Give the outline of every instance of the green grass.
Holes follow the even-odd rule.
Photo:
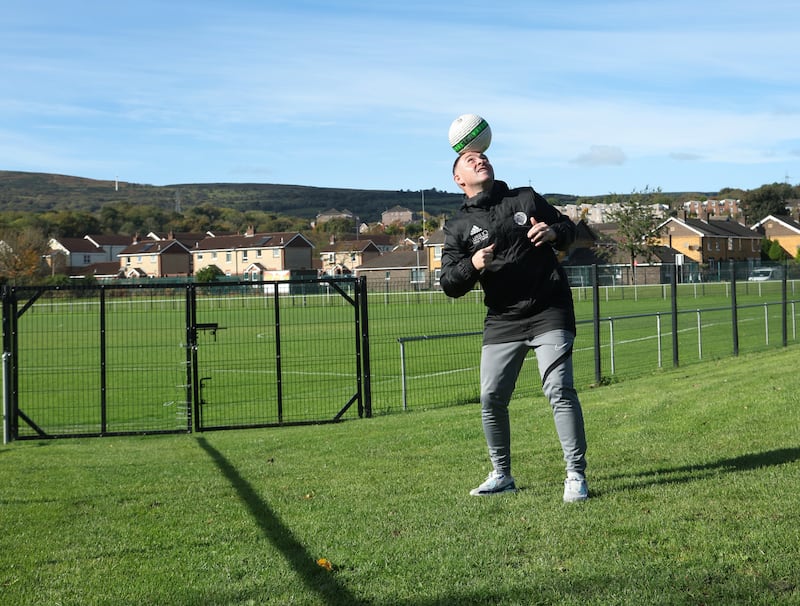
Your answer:
[[[0,448],[0,603],[81,605],[202,604],[438,605],[459,604],[798,604],[800,599],[797,571],[800,560],[800,373],[795,372],[798,348],[705,362],[581,392],[587,422],[591,500],[570,506],[561,503],[562,464],[550,413],[543,397],[517,399],[512,403],[518,495],[472,498],[467,491],[482,480],[488,468],[477,406],[469,405],[325,425],[181,435],[17,442]],[[321,557],[333,564],[330,572],[316,563]]]

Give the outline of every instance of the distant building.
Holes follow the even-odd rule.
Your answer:
[[[186,246],[176,240],[137,240],[119,253],[121,271],[126,278],[139,278],[186,277],[192,274],[191,256]]]
[[[224,236],[209,237],[197,242],[191,252],[194,273],[212,265],[217,267],[224,275],[245,277],[251,280],[271,280],[274,276],[269,272],[279,272],[305,270],[310,272],[313,268],[312,259],[313,244],[304,236],[298,232],[254,233],[251,227],[245,234]]]
[[[331,275],[351,273],[354,268],[368,261],[381,255],[381,251],[371,239],[337,241],[332,237],[330,243],[320,250],[320,256],[322,272]]]
[[[384,211],[381,216],[381,222],[385,225],[397,224],[401,225],[405,225],[413,221],[413,212],[407,208],[398,205]]]
[[[800,222],[788,216],[769,215],[757,223],[752,227],[753,231],[763,237],[765,237],[772,241],[777,241],[786,254],[793,258],[797,258],[800,253]]]
[[[683,209],[688,216],[692,216],[700,218],[717,217],[727,217],[738,218],[740,215],[740,200],[736,199],[723,199],[721,200],[711,199],[703,201],[692,200],[683,203]]]
[[[706,220],[671,217],[661,224],[660,245],[674,250],[688,260],[714,267],[721,262],[733,260],[738,261],[760,259],[761,236],[746,226],[729,219],[725,220],[713,219]]]
[[[346,209],[340,211],[335,208],[332,208],[316,215],[316,224],[320,224],[335,219],[355,220],[356,218],[353,212]]]
[[[96,263],[100,263],[108,260],[108,254],[105,249],[84,238],[50,238],[49,243],[50,253],[44,257],[50,267],[51,273],[57,273],[71,275],[80,269]]]

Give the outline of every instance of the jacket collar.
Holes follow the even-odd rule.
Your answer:
[[[482,192],[472,197],[465,197],[461,209],[473,207],[489,207],[496,203],[506,195],[509,191],[508,185],[504,181],[495,180],[490,191],[486,192]]]

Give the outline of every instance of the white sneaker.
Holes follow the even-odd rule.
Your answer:
[[[587,483],[585,477],[574,472],[569,472],[567,477],[564,482],[564,490],[563,501],[568,503],[575,502],[584,501],[589,498]]]
[[[470,495],[475,496],[488,496],[508,492],[512,493],[516,492],[515,482],[512,476],[501,474],[493,470],[482,484],[476,488],[470,491]]]

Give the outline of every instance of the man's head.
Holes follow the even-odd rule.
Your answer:
[[[494,173],[493,168],[488,159],[483,153],[471,151],[459,155],[453,165],[453,177],[455,182],[464,192],[467,197],[471,197],[479,193],[490,190],[494,182]]]

